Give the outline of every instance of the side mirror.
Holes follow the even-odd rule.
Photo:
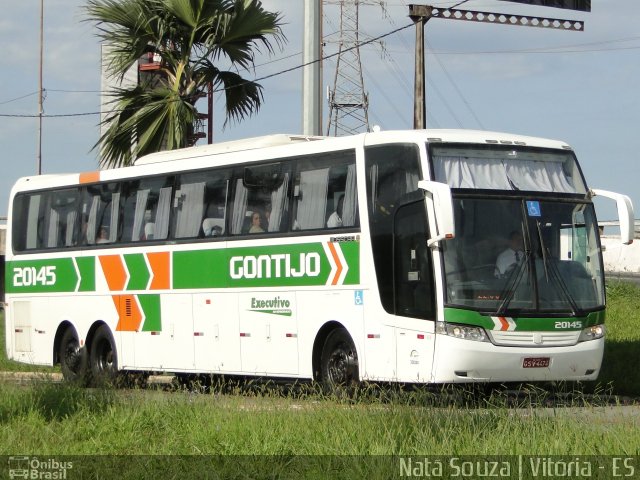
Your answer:
[[[455,237],[455,226],[451,190],[448,185],[440,182],[422,180],[418,182],[418,187],[426,192],[432,198],[434,207],[436,224],[436,236],[428,240],[427,245],[432,247],[442,240],[451,239]]]
[[[634,223],[635,225],[633,206],[629,197],[625,195],[600,189],[591,189],[591,196],[600,196],[614,200],[616,202],[620,228],[621,242],[627,245],[632,243],[634,238]]]

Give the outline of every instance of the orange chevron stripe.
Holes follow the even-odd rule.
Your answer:
[[[113,301],[119,316],[118,323],[116,327],[116,331],[138,331],[142,323],[143,317],[142,313],[138,307],[135,295],[117,295],[112,297]]]
[[[98,171],[94,171],[92,172],[88,172],[80,173],[79,176],[79,180],[80,184],[93,183],[98,182],[100,179],[100,172]]]
[[[169,252],[157,252],[153,253],[148,253],[147,257],[153,276],[149,289],[152,290],[164,290],[170,288],[170,256]]]
[[[108,255],[106,256],[100,256],[99,259],[110,291],[121,291],[125,289],[125,284],[127,280],[127,272],[120,256],[118,255]]]
[[[337,270],[331,284],[336,286],[343,270],[343,266],[333,244],[334,243],[329,242],[328,245],[329,249],[331,252],[333,258],[337,266]]]
[[[501,324],[501,331],[507,331],[509,327],[509,324],[505,317],[498,317],[499,320]]]

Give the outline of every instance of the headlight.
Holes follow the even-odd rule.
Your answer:
[[[480,327],[462,325],[443,323],[445,322],[436,322],[436,334],[443,334],[457,338],[481,342],[489,341],[484,329]]]
[[[594,326],[588,327],[582,330],[578,341],[580,342],[598,339],[598,338],[602,338],[605,334],[605,329],[604,325],[596,325]]]

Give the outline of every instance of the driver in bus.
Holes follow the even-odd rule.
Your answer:
[[[523,237],[520,231],[514,230],[509,235],[509,244],[507,248],[497,256],[494,275],[498,278],[502,278],[509,275],[507,274],[524,259],[523,244]]]
[[[340,195],[340,196],[337,202],[337,206],[335,211],[331,214],[327,221],[327,228],[338,228],[343,226],[343,222],[342,218],[344,201],[344,195]]]

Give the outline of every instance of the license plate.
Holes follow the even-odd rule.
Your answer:
[[[523,368],[544,368],[549,367],[550,363],[550,357],[532,357],[528,358],[524,358],[523,363]]]

